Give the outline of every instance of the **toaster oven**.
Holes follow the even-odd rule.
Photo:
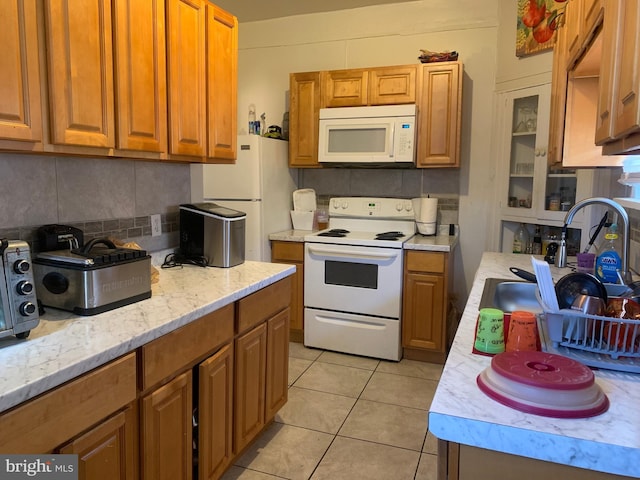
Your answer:
[[[32,329],[39,325],[39,315],[29,246],[25,241],[0,239],[0,252],[2,260],[0,264],[0,338],[13,335],[21,339],[26,338]]]

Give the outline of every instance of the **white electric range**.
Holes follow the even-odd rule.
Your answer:
[[[329,199],[329,228],[305,236],[305,251],[304,270],[305,290],[304,297],[305,345],[334,351],[399,361],[402,354],[400,337],[401,323],[403,268],[403,243],[416,233],[413,207],[411,199],[358,197],[341,197]]]

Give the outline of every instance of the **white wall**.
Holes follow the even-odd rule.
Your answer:
[[[239,132],[246,131],[248,104],[255,103],[258,114],[266,112],[268,124],[281,124],[282,115],[288,108],[288,73],[296,72],[416,63],[421,48],[436,51],[457,50],[464,65],[463,117],[459,195],[461,237],[455,265],[456,292],[464,304],[482,253],[487,247],[488,216],[494,204],[492,180],[494,167],[491,145],[498,42],[499,0],[426,0],[421,1],[239,24],[239,73],[238,106]]]

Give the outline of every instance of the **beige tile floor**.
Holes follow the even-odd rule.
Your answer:
[[[236,462],[224,476],[223,480],[241,479],[248,480],[290,479],[295,480],[349,479],[386,480],[436,480],[436,440],[427,430],[429,406],[442,370],[440,365],[404,360],[397,362],[383,361],[307,348],[298,343],[291,343],[289,363],[289,401],[277,415],[275,421]]]

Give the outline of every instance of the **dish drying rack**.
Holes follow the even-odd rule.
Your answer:
[[[551,311],[540,297],[540,302],[543,307],[542,321],[543,325],[543,342],[549,351],[572,357],[590,366],[636,373],[640,373],[640,320],[601,316],[588,314],[575,310],[566,309]]]
[[[543,350],[573,358],[592,367],[636,373],[640,373],[640,320],[586,314],[578,310],[559,308],[548,264],[532,257],[532,263],[537,277],[538,289],[536,294],[543,310],[538,323]]]

